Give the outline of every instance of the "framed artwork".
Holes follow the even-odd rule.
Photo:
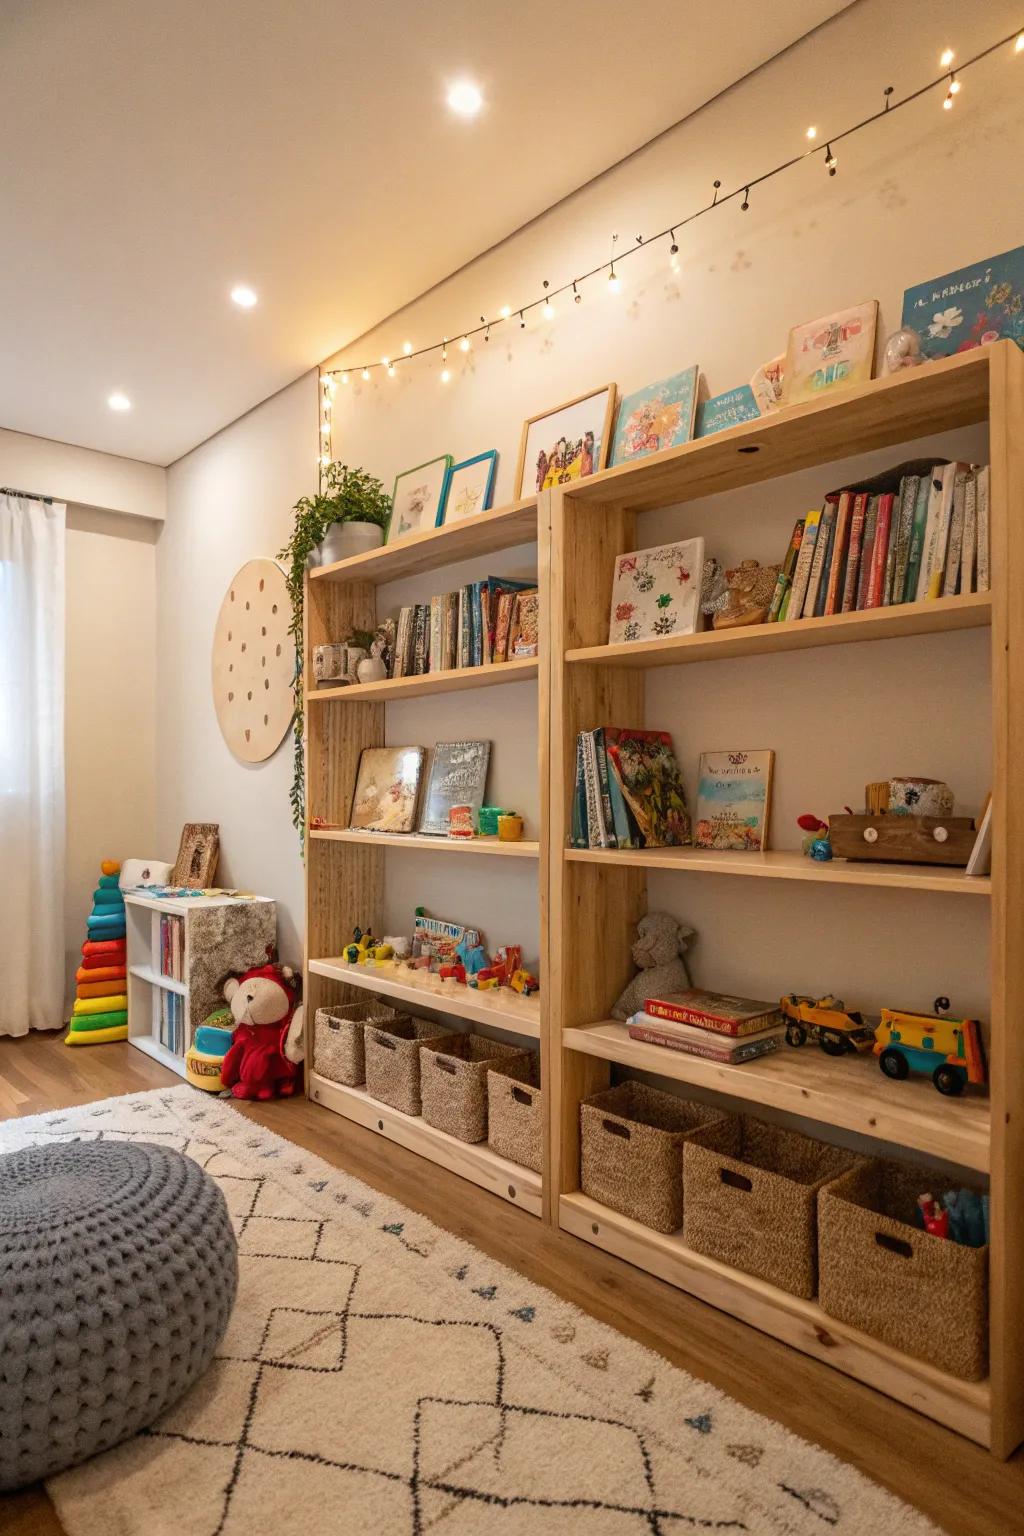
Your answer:
[[[359,830],[403,833],[412,831],[425,751],[421,746],[366,748],[361,752],[349,826]]]
[[[619,555],[615,561],[610,617],[609,644],[629,643],[672,634],[693,634],[699,628],[699,608],[705,553],[705,540],[697,538]]]
[[[609,461],[612,466],[690,441],[693,435],[699,368],[695,365],[671,377],[647,386],[623,397],[619,405]]]
[[[929,359],[947,356],[1004,338],[1012,340],[1024,350],[1024,246],[905,290],[901,323],[920,334],[922,355]]]
[[[878,301],[868,301],[811,322],[796,326],[790,332],[784,372],[784,404],[791,405],[817,400],[834,390],[868,382],[872,379]]]
[[[490,509],[492,503],[497,457],[497,450],[490,450],[475,457],[449,467],[443,492],[439,524],[448,524]]]
[[[752,387],[743,385],[703,402],[698,406],[696,436],[702,438],[749,420],[759,419],[760,413]]]
[[[527,420],[523,425],[515,489],[515,498],[587,477],[606,467],[616,398],[616,385],[608,384],[588,394],[580,396],[558,407]]]
[[[442,518],[443,499],[446,480],[452,461],[452,455],[444,455],[396,476],[393,497],[393,507],[385,541],[389,544],[404,536],[429,530],[440,525]]]
[[[714,850],[762,851],[766,848],[774,754],[771,750],[734,750],[700,754],[696,822],[694,830],[694,846]]]
[[[219,824],[185,824],[181,836],[177,858],[171,874],[170,884],[174,887],[202,890],[212,888],[219,855]]]

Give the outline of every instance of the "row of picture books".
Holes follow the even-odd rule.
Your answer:
[[[185,998],[179,994],[160,990],[157,1035],[160,1044],[178,1056],[184,1056],[186,1049],[186,1031],[187,1003]]]
[[[828,495],[823,506],[796,522],[769,609],[768,622],[824,616],[989,590],[989,469],[966,463],[908,463],[867,483]]]
[[[757,1059],[779,1048],[785,1037],[785,1019],[778,1005],[695,988],[688,991],[647,998],[642,1009],[627,1018],[627,1029],[631,1038],[686,1054],[735,1066]]]
[[[766,847],[774,754],[770,749],[713,751],[701,754],[699,762],[696,823],[692,825],[680,768],[669,733],[606,726],[578,734],[576,772],[571,811],[570,846],[577,848],[635,848],[691,845],[712,850],[761,851]]]
[[[397,678],[497,663],[537,656],[539,619],[537,581],[523,581],[493,576],[432,597],[429,602],[402,607],[396,623],[391,676]]]
[[[415,831],[425,835],[448,836],[452,822],[452,808],[463,808],[465,820],[471,822],[471,832],[477,830],[485,791],[491,743],[483,740],[437,742],[433,749],[425,791],[420,805],[420,792],[427,752],[423,746],[401,746],[364,749],[361,753],[350,817],[350,828],[370,832],[409,833]]]
[[[159,927],[160,962],[159,969],[162,976],[179,981],[184,980],[184,918],[179,915],[161,915]]]

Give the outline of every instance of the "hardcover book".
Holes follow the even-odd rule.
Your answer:
[[[792,405],[817,400],[836,389],[868,382],[872,378],[878,301],[868,301],[814,321],[794,327],[790,332],[785,368],[785,404]]]
[[[658,451],[685,443],[692,439],[698,384],[698,367],[694,365],[680,373],[626,395],[620,403],[609,459],[611,466],[628,462]]]
[[[749,385],[744,385],[698,404],[696,437],[702,438],[749,420],[758,419],[761,414],[753,391]]]
[[[361,830],[399,833],[412,831],[425,749],[419,746],[367,748],[361,752],[349,826]]]
[[[705,540],[700,537],[619,555],[615,559],[609,630],[609,644],[634,642],[672,634],[692,634],[698,629],[701,580],[705,555]]]
[[[735,750],[706,753],[700,756],[696,822],[694,841],[697,847],[715,850],[762,851],[766,847],[774,753],[770,750],[745,751]]]
[[[1024,247],[1020,247],[904,291],[902,324],[919,332],[923,355],[928,359],[947,356],[1006,337],[1024,349]]]
[[[868,498],[866,493],[855,493],[850,525],[849,548],[843,586],[841,612],[846,613],[855,610],[856,604]]]
[[[536,657],[539,651],[539,593],[535,589],[519,592],[515,598],[509,636],[508,659]]]
[[[806,515],[802,537],[797,560],[795,565],[791,589],[788,595],[788,606],[784,605],[782,616],[795,620],[802,617],[812,562],[822,515],[822,509],[813,509]]]
[[[646,845],[650,847],[688,845],[691,838],[691,826],[681,774],[669,733],[605,727],[604,732],[609,772],[614,774],[623,798],[633,815]]]
[[[491,742],[479,740],[437,742],[434,748],[418,830],[426,835],[447,836],[450,825],[449,811],[453,805],[468,805],[472,807],[474,827],[478,827],[479,811],[484,799]]]
[[[712,1037],[705,1043],[680,1040],[661,1031],[638,1025],[632,1025],[627,1029],[630,1038],[693,1056],[729,1065],[739,1065],[757,1059],[778,1049],[782,1042],[784,1031],[763,1039],[742,1043],[734,1049],[722,1048]]]
[[[786,1027],[777,1011],[763,1023],[756,1020],[745,1022],[739,1026],[726,1028],[720,1025],[682,1023],[640,1010],[627,1019],[627,1024],[659,1030],[670,1037],[706,1043],[709,1033],[720,1037],[719,1043],[723,1049],[731,1048],[730,1041],[753,1041],[773,1036]]]
[[[712,1029],[719,1033],[738,1036],[772,1026],[781,1020],[778,1003],[750,999],[699,988],[645,999],[644,1011],[656,1018]]]

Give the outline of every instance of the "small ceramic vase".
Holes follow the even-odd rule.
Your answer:
[[[372,655],[359,661],[356,668],[356,674],[359,683],[371,683],[385,680],[387,676],[387,669],[382,659]]]

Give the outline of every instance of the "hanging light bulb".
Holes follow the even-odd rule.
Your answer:
[[[826,144],[826,153],[825,164],[831,177],[837,173],[837,158],[832,149],[830,144]]]
[[[450,372],[447,367],[442,369],[440,376],[440,380],[443,384],[447,384],[450,380]]]
[[[1021,32],[1015,39],[1014,49],[1015,53],[1019,53],[1024,52],[1024,32]]]
[[[950,77],[949,94],[954,96],[960,92],[961,88],[961,82],[956,78],[955,73]]]
[[[471,344],[468,336],[464,334],[459,343],[459,349],[464,353],[468,352],[471,348]]]
[[[553,319],[555,315],[555,309],[550,299],[546,299],[542,309],[542,316],[547,320]]]
[[[510,318],[512,312],[511,308],[507,303],[501,307],[501,314],[502,318],[506,319]]]
[[[951,110],[954,104],[954,96],[948,90],[943,102],[943,106],[946,111]]]
[[[363,381],[369,381],[370,377],[370,373],[368,368],[364,367],[361,373],[361,377]]]
[[[324,467],[328,467],[331,462],[330,454],[325,452],[320,456],[320,464]]]
[[[330,421],[326,420],[321,424],[320,431],[322,436],[329,438],[332,430]]]
[[[412,342],[407,340],[403,344],[403,353],[407,356],[411,355],[413,348]]]
[[[526,327],[526,324],[524,316],[524,312],[520,309],[520,328],[522,329]]]
[[[578,306],[582,301],[582,296],[578,290],[576,281],[573,281],[572,287],[573,289],[574,301]]]
[[[744,199],[741,205],[741,211],[748,211],[750,206],[749,201],[749,187],[746,187],[744,193]]]
[[[386,355],[381,358],[381,364],[387,369],[390,365],[390,358]]]
[[[815,125],[810,125],[806,130],[805,136],[807,140],[812,141],[816,139],[818,130]]]
[[[609,271],[608,284],[608,289],[611,294],[618,294],[621,290],[621,281],[616,272],[613,263]]]
[[[387,368],[387,373],[388,377],[393,378],[396,376],[396,369],[393,363],[389,362]]]
[[[940,67],[947,70],[952,63],[955,56],[954,52],[951,48],[947,47],[940,56]]]

